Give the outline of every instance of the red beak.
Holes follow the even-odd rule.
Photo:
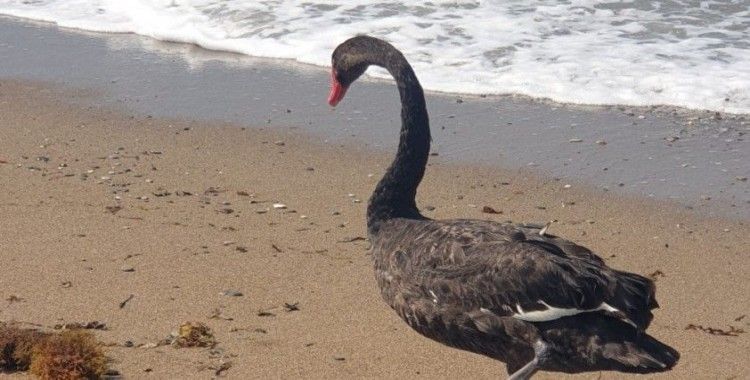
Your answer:
[[[331,74],[331,90],[328,98],[328,102],[331,106],[335,107],[344,97],[348,87],[341,85],[336,78],[335,71],[336,70],[332,69]]]

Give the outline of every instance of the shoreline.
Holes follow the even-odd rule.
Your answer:
[[[568,106],[514,96],[463,96],[427,93],[433,132],[433,149],[441,158],[461,163],[532,169],[540,175],[583,182],[606,191],[674,201],[705,216],[728,216],[740,220],[750,220],[750,182],[740,180],[750,176],[750,140],[745,137],[750,129],[750,122],[743,117],[657,107],[628,107]],[[327,70],[298,64],[209,51],[193,46],[158,41],[134,35],[105,35],[65,31],[0,18],[0,32],[13,42],[0,47],[7,64],[0,68],[0,78],[38,81],[96,92],[96,104],[120,108],[136,114],[210,121],[217,120],[252,126],[264,125],[276,129],[295,128],[330,143],[355,142],[377,152],[388,152],[397,142],[398,100],[391,82],[370,79],[353,87],[349,97],[334,111],[325,104],[329,80]]]
[[[290,67],[298,70],[329,71],[329,67],[303,62],[290,58],[282,58],[259,56],[252,56],[232,51],[212,49],[194,43],[168,40],[161,40],[131,32],[104,32],[61,26],[53,21],[40,20],[10,15],[0,14],[0,21],[33,25],[38,27],[58,30],[64,33],[76,34],[93,38],[105,39],[109,37],[128,36],[152,41],[152,43],[144,43],[141,47],[152,52],[167,55],[183,55],[182,58],[188,61],[196,57],[185,57],[184,55],[194,55],[210,61],[222,61],[227,64],[244,61],[284,67]],[[622,104],[601,104],[566,102],[558,101],[548,97],[536,97],[519,93],[466,93],[425,89],[426,96],[437,96],[457,98],[480,99],[488,99],[494,101],[501,101],[505,99],[516,99],[527,102],[541,103],[553,108],[565,107],[574,109],[600,111],[616,108],[624,111],[643,114],[655,111],[663,115],[669,114],[673,116],[678,115],[685,118],[716,117],[745,120],[750,117],[750,113],[720,111],[700,108],[692,108],[667,104],[652,104],[644,105]],[[369,76],[366,72],[361,81],[375,83],[393,83],[391,79]]]

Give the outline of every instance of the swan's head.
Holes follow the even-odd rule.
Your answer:
[[[349,86],[361,76],[373,62],[373,58],[378,51],[382,51],[381,45],[386,42],[367,36],[356,36],[340,44],[334,51],[332,55],[331,90],[329,95],[328,102],[331,106],[336,106],[343,98]]]

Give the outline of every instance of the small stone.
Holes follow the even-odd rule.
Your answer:
[[[284,146],[285,144],[285,142],[280,140],[279,141],[275,141],[274,144],[278,146]]]
[[[746,182],[748,179],[748,177],[742,176],[736,176],[735,179],[739,181]]]
[[[287,205],[280,203],[274,203],[273,206],[274,209],[286,209],[287,207]]]
[[[119,269],[123,272],[135,272],[135,268],[129,265],[124,265]]]

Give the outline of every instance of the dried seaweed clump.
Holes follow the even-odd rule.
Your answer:
[[[23,329],[0,324],[0,371],[6,371],[10,372],[17,371],[24,371],[28,369],[32,361],[32,355],[34,346],[49,336],[50,334],[31,329]]]
[[[107,370],[107,358],[99,344],[91,333],[78,330],[70,330],[56,334],[52,334],[33,347],[30,371],[43,380],[99,379]]]
[[[185,322],[180,325],[178,332],[172,334],[171,344],[176,347],[214,347],[217,343],[213,334],[210,328],[201,322]]]

